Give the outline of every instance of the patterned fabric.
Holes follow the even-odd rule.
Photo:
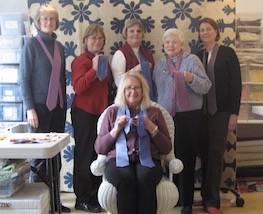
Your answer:
[[[73,133],[70,115],[70,108],[74,93],[72,85],[71,68],[71,63],[74,58],[82,53],[83,48],[82,39],[84,31],[88,25],[95,22],[101,24],[104,28],[106,36],[106,43],[103,50],[105,54],[111,58],[115,51],[121,47],[125,42],[121,34],[126,20],[130,18],[136,18],[140,20],[145,27],[145,36],[143,40],[143,45],[153,53],[155,61],[159,60],[163,56],[162,37],[166,29],[174,27],[180,29],[184,34],[186,38],[185,45],[185,51],[191,51],[195,53],[203,47],[198,41],[198,35],[197,30],[199,21],[203,16],[208,16],[216,20],[220,28],[221,38],[219,42],[225,45],[235,47],[235,20],[236,16],[235,11],[236,0],[208,2],[207,0],[139,0],[141,1],[119,0],[73,0],[69,1],[63,0],[28,0],[28,3],[31,33],[35,34],[36,31],[32,23],[36,12],[40,4],[49,3],[55,6],[59,12],[60,27],[56,32],[58,40],[65,46],[67,87],[67,118],[65,131],[71,134],[71,143],[62,152],[61,191],[72,191],[73,172],[73,154],[74,146]]]

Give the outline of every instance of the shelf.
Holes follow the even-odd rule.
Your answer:
[[[238,124],[263,124],[263,120],[238,120]]]
[[[252,109],[252,113],[257,114],[263,116],[263,106],[253,106]]]

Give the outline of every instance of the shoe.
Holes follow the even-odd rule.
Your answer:
[[[224,214],[220,211],[221,210],[215,207],[204,207],[204,211],[205,211],[211,214]]]
[[[71,211],[71,209],[63,205],[61,205],[61,212],[64,213],[70,213]]]
[[[86,212],[98,213],[101,212],[101,206],[98,204],[92,204],[84,203],[76,202],[75,207],[75,209],[80,210],[82,210]]]
[[[182,206],[181,213],[182,214],[192,214],[192,207],[190,206],[184,206],[183,208]]]
[[[61,204],[61,212],[64,213],[70,213],[71,211],[71,209],[67,207],[65,207],[65,206]],[[56,207],[55,208],[56,213],[58,211]]]

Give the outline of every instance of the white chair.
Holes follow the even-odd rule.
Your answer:
[[[162,161],[169,167],[169,180],[165,175],[161,180],[156,189],[157,197],[157,214],[165,214],[174,207],[177,203],[179,198],[179,194],[178,190],[176,186],[173,182],[173,174],[179,174],[183,169],[183,164],[180,160],[175,158],[174,151],[174,123],[172,118],[168,112],[160,105],[152,101],[152,106],[160,108],[162,112],[166,122],[172,142],[173,146],[172,150],[169,154],[162,157]],[[106,155],[98,155],[98,158],[92,163],[90,167],[93,174],[97,176],[103,176],[102,182],[99,188],[98,195],[98,200],[101,206],[110,214],[118,214],[117,207],[117,191],[115,187],[110,183],[106,179],[104,174],[106,162]],[[98,132],[99,134],[100,127],[107,109],[106,109],[99,118],[97,126]]]

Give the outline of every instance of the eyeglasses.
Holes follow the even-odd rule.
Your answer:
[[[45,22],[49,22],[47,21],[53,22],[57,20],[57,18],[53,17],[42,17],[39,19]]]
[[[137,93],[142,91],[142,87],[140,86],[133,87],[127,86],[129,87],[125,87],[125,92],[129,92],[128,93],[132,92],[132,90],[136,92],[137,92]]]
[[[87,37],[92,41],[96,41],[96,40],[100,41],[104,41],[106,39],[102,37],[94,37],[90,36],[92,37]]]
[[[164,45],[171,45],[169,44],[174,45],[175,45],[179,42],[173,41],[166,41],[165,40]]]

